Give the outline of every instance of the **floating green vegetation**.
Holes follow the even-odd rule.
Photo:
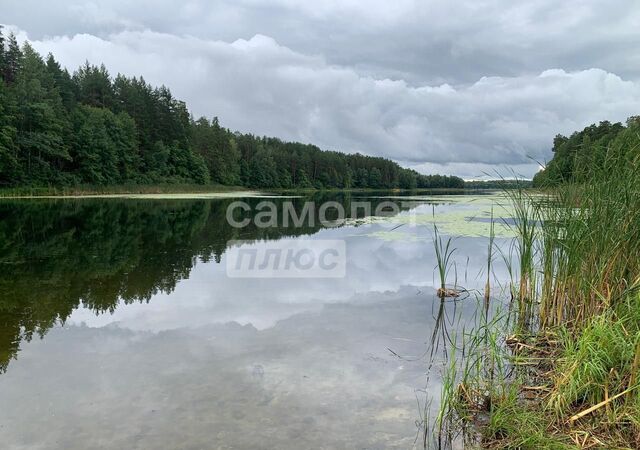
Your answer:
[[[454,207],[432,205],[431,209],[424,205],[411,211],[391,217],[377,216],[355,219],[347,219],[344,224],[355,226],[374,224],[388,225],[392,227],[401,226],[425,226],[432,230],[434,225],[438,227],[439,232],[446,235],[460,237],[482,237],[511,238],[516,237],[516,231],[509,223],[513,221],[514,210],[512,204],[502,195],[483,195],[481,196],[448,196],[447,200],[455,203]],[[493,217],[496,213],[501,217]]]

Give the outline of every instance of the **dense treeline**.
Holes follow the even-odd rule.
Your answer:
[[[401,188],[405,189],[430,188],[464,187],[463,180],[456,177],[436,175],[422,175],[412,170],[402,168],[395,162],[382,158],[366,156],[360,154],[350,155],[332,151],[324,151],[313,145],[291,142],[285,142],[277,138],[259,137],[248,134],[234,133],[220,126],[216,117],[210,123],[205,117],[193,122],[192,131],[193,149],[205,159],[212,181],[221,184],[233,184],[251,187],[300,188]]]
[[[533,182],[536,187],[557,185],[566,182],[572,182],[581,183],[589,181],[594,173],[601,173],[609,170],[613,177],[626,159],[629,164],[640,152],[640,116],[633,116],[626,120],[626,126],[621,123],[612,123],[605,121],[588,126],[581,131],[575,132],[570,136],[557,135],[554,140],[553,145],[554,156],[547,166],[534,177]]]
[[[532,183],[530,180],[518,179],[499,179],[495,180],[479,180],[465,181],[465,189],[472,189],[476,190],[493,189],[499,190],[510,189],[519,189],[531,187]]]
[[[0,186],[65,186],[83,184],[96,185],[166,183],[209,183],[260,188],[463,188],[464,181],[457,177],[421,175],[386,159],[321,150],[315,146],[232,132],[220,125],[217,118],[193,120],[184,102],[175,99],[167,87],[153,88],[143,78],[119,76],[112,78],[104,66],[94,66],[87,63],[71,74],[50,55],[45,60],[26,42],[21,48],[12,34],[5,40],[0,34]]]

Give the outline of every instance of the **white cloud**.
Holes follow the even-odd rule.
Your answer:
[[[413,84],[435,83],[441,80],[451,83],[472,82],[484,75],[512,76],[524,73],[538,73],[551,67],[560,67],[572,71],[598,67],[630,79],[640,78],[640,58],[635,50],[640,44],[640,4],[627,0],[568,0],[561,2],[550,0],[537,0],[524,3],[504,0],[453,2],[446,0],[405,0],[387,1],[329,0],[318,2],[299,0],[141,0],[133,2],[126,0],[61,0],[54,2],[0,0],[3,20],[27,30],[35,38],[68,34],[88,33],[103,37],[122,31],[148,29],[174,35],[192,35],[203,39],[231,41],[260,34],[271,36],[283,45],[303,54],[322,54],[330,64],[355,67],[361,72],[378,78],[391,77],[405,79]]]
[[[529,157],[542,161],[551,157],[549,149],[555,133],[568,133],[599,120],[619,121],[639,111],[640,58],[636,50],[640,44],[640,4],[623,0],[607,2],[575,0],[560,3],[550,0],[522,3],[503,0],[452,3],[444,0],[358,1],[230,0],[172,2],[167,0],[110,1],[65,0],[49,2],[1,0],[3,19],[27,31],[41,52],[51,51],[71,70],[85,61],[104,62],[113,74],[142,75],[153,84],[167,84],[177,96],[186,100],[196,115],[219,116],[226,127],[315,143],[322,147],[387,156],[419,168],[440,167],[467,176],[477,168],[503,164],[516,165],[530,176],[535,166]]]
[[[85,34],[32,42],[41,53],[52,52],[66,66],[73,69],[85,61],[104,62],[113,73],[142,74],[151,83],[169,85],[178,97],[185,99],[196,115],[219,116],[225,125],[233,129],[316,143],[323,147],[384,156],[403,161],[424,170],[430,164],[467,176],[473,164],[495,165],[506,164],[522,165],[530,176],[537,167],[530,158],[542,161],[550,157],[549,148],[554,134],[567,133],[599,120],[622,120],[635,113],[640,102],[640,85],[599,69],[569,72],[559,69],[547,70],[539,74],[513,77],[484,77],[469,85],[411,86],[405,82],[361,76],[355,69],[328,64],[322,57],[300,54],[263,35],[227,42],[169,35],[146,30],[121,32],[104,39]]]

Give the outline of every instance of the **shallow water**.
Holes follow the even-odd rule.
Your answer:
[[[364,195],[333,194],[291,199],[298,209],[304,200],[335,201],[347,206],[354,201],[395,201],[401,210],[390,217],[361,217],[333,226],[231,228],[224,214],[233,198],[10,200],[0,202],[0,415],[0,438],[3,448],[83,449],[90,448],[421,448],[425,403],[431,402],[432,417],[440,396],[440,376],[456,333],[472,324],[478,313],[477,290],[484,287],[489,227],[485,220],[493,206],[495,217],[505,216],[500,197],[368,197]],[[230,278],[227,274],[228,241],[241,239],[247,247],[266,242],[341,240],[347,245],[346,275],[341,278],[254,279]],[[433,234],[434,223],[445,236],[455,236],[455,265],[447,281],[472,291],[456,301],[437,299]],[[508,274],[496,264],[492,277],[505,281]],[[510,234],[499,231],[497,242],[506,246]],[[242,199],[255,206],[261,197]]]

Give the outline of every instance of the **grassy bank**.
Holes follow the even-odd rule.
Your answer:
[[[157,184],[153,185],[133,184],[109,185],[102,186],[94,185],[31,187],[0,188],[0,198],[25,197],[79,196],[141,194],[172,194],[195,193],[221,193],[251,191],[255,193],[256,189],[239,186],[231,186],[215,184]],[[387,194],[390,192],[406,194],[436,195],[461,194],[472,192],[476,194],[483,190],[475,189],[471,191],[464,189],[443,188],[417,189],[410,190],[404,189],[388,189],[354,188],[347,189],[339,188],[317,189],[313,188],[295,189],[278,189],[265,189],[264,191],[281,194],[292,194],[297,195],[312,194],[320,192],[334,193],[343,192],[367,194],[383,193]],[[495,191],[490,189],[485,192]]]
[[[640,154],[634,158],[614,161],[590,175],[590,183],[577,185],[567,184],[543,193],[516,191],[509,193],[515,212],[517,238],[514,243],[513,276],[510,289],[512,300],[508,312],[488,316],[473,332],[465,336],[463,357],[449,369],[440,418],[441,428],[451,433],[472,429],[476,445],[485,448],[531,449],[562,449],[585,448],[636,449],[640,447]]]
[[[0,198],[19,197],[82,196],[100,195],[139,194],[164,194],[187,193],[218,193],[244,191],[250,190],[244,187],[210,184],[206,185],[198,184],[158,184],[154,185],[132,184],[126,184],[124,185],[85,185],[69,186],[27,187],[5,188],[0,189]]]

